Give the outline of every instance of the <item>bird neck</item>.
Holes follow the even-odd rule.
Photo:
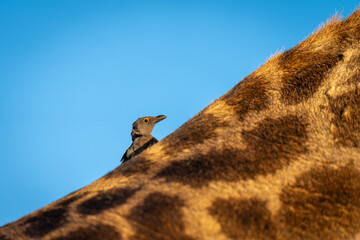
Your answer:
[[[135,134],[137,135],[132,135],[132,140],[133,142],[137,140],[138,139],[150,139],[154,137],[150,134],[151,135],[145,135]]]

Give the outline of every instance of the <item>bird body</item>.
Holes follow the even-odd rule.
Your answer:
[[[122,163],[141,153],[142,151],[158,142],[158,140],[151,135],[152,130],[156,123],[166,118],[166,116],[162,115],[160,115],[156,117],[143,117],[136,120],[133,124],[133,128],[131,134],[132,138],[132,142],[131,146],[127,149],[123,156],[121,160],[121,164]]]

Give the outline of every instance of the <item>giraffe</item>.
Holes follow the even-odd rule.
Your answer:
[[[292,49],[274,55],[264,64],[166,138],[91,184],[14,222],[0,228],[0,240],[31,239],[59,240],[64,239],[190,239],[360,239],[360,8],[343,21],[337,15]]]

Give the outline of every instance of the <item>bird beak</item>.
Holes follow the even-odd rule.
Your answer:
[[[158,115],[157,117],[156,115],[154,122],[156,123],[166,118],[166,116],[164,115]]]

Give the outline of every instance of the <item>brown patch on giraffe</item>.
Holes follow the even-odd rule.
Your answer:
[[[271,218],[271,213],[266,206],[266,202],[254,198],[246,200],[233,198],[225,199],[217,198],[208,209],[210,214],[216,218],[220,225],[223,233],[228,237],[232,239],[252,239],[265,240],[276,239],[276,224],[274,224]]]
[[[187,122],[173,133],[166,138],[166,141],[169,145],[164,150],[166,154],[172,154],[175,152],[179,152],[185,149],[204,142],[206,140],[212,138],[216,136],[216,129],[228,126],[228,123],[222,119],[213,115],[209,113],[205,114],[203,110],[198,114]]]
[[[11,240],[11,239],[6,237],[5,235],[0,235],[0,240]]]
[[[122,239],[122,235],[120,233],[116,231],[116,227],[104,224],[100,224],[96,225],[92,225],[85,227],[79,227],[79,228],[75,230],[70,232],[64,236],[54,238],[51,240],[79,240],[83,239],[90,240],[120,240]]]
[[[317,169],[313,169],[299,177],[293,185],[284,188],[280,196],[282,206],[277,217],[284,227],[284,233],[292,239],[351,239],[359,232],[360,226],[360,171],[351,164],[336,169],[328,167],[321,167]]]
[[[185,234],[185,227],[182,219],[183,217],[181,210],[185,205],[184,201],[177,196],[170,196],[159,192],[155,192],[148,195],[141,204],[132,208],[127,218],[138,223],[136,226],[136,233],[133,237],[129,238],[133,240],[140,239],[163,239],[180,240],[193,239]]]
[[[251,162],[258,162],[259,166],[255,166],[258,172],[260,168],[264,170],[263,174],[270,172],[274,172],[274,168],[278,169],[275,165],[281,165],[281,167],[288,165],[291,158],[300,153],[304,153],[308,150],[304,145],[307,139],[307,120],[302,117],[300,117],[293,115],[288,115],[277,119],[267,118],[262,121],[257,128],[247,131],[243,131],[242,136],[248,146],[244,153]],[[262,166],[263,162],[266,166]]]
[[[360,89],[356,87],[356,89],[346,93],[346,94],[333,98],[329,98],[329,104],[334,116],[331,122],[332,126],[331,131],[337,143],[347,147],[360,147]]]
[[[51,232],[62,226],[69,221],[67,219],[68,213],[68,209],[64,207],[59,207],[42,212],[31,218],[27,220],[23,223],[20,225],[27,225],[24,232],[27,236],[31,237],[36,238],[42,237]]]
[[[146,174],[147,172],[153,164],[151,161],[142,156],[137,156],[136,159],[132,159],[131,165],[130,162],[124,165],[124,167],[119,169],[120,171],[119,170],[120,175],[122,175],[128,177],[135,174]]]
[[[222,98],[228,105],[232,107],[237,114],[238,120],[242,121],[249,112],[254,111],[258,112],[262,110],[267,108],[269,104],[269,98],[267,95],[267,81],[265,81],[264,77],[251,74],[239,83],[232,89],[226,94]]]
[[[136,193],[140,188],[135,189],[131,188],[113,188],[106,191],[102,191],[93,197],[90,198],[81,203],[77,207],[77,211],[84,215],[93,215],[98,214],[105,210],[119,206],[126,203],[126,201]]]
[[[86,193],[85,193],[74,195],[76,193],[73,193],[68,195],[68,196],[72,196],[64,200],[61,200],[54,206],[59,207],[66,207],[76,201],[82,198],[88,194]]]
[[[281,98],[284,103],[292,105],[297,104],[308,99],[313,96],[324,80],[325,77],[329,70],[333,68],[338,62],[343,60],[343,56],[342,53],[314,51],[309,48],[312,46],[306,47],[299,45],[285,52],[279,56],[279,67],[283,72],[282,80],[283,84],[281,91]]]
[[[181,160],[173,162],[158,173],[154,178],[164,178],[170,182],[180,182],[195,187],[201,187],[214,180],[219,181],[237,181],[241,179],[252,179],[259,175],[272,174],[286,166],[291,162],[295,160],[298,154],[305,153],[307,150],[304,144],[307,138],[306,125],[304,120],[295,116],[290,115],[277,119],[266,118],[254,129],[247,131],[243,131],[242,135],[247,145],[247,149],[237,149],[233,145],[223,147],[223,149],[210,151],[205,154],[199,153],[193,156],[189,159]]]
[[[146,174],[147,172],[153,164],[151,161],[142,156],[136,156],[133,160],[132,158],[130,163],[130,161],[124,162],[121,166],[104,176],[105,179],[109,179],[115,177],[122,176],[129,177],[136,174]]]

